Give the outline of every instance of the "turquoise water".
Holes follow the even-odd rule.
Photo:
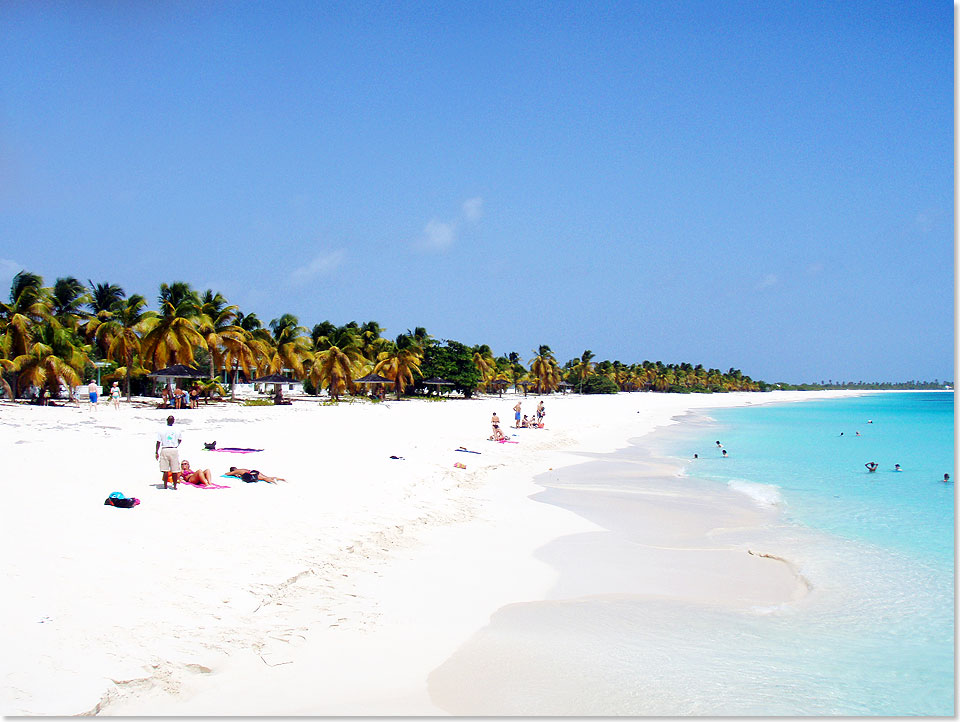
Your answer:
[[[942,482],[944,472],[954,475],[953,394],[903,393],[709,411],[639,440],[640,444],[537,478],[544,490],[533,498],[576,512],[595,523],[599,531],[559,538],[537,553],[559,574],[556,591],[550,598],[502,607],[482,630],[432,675],[437,686],[457,690],[448,700],[435,698],[448,712],[465,715],[798,716],[952,716],[954,712],[954,486]],[[632,594],[617,585],[640,565],[638,515],[630,499],[652,482],[642,475],[652,459],[665,455],[682,461],[684,476],[654,479],[655,489],[685,488],[696,499],[728,488],[770,511],[768,526],[722,530],[718,543],[745,543],[784,558],[809,582],[810,593],[795,603],[745,609]],[[867,473],[865,462],[877,461],[879,471]],[[729,453],[723,459],[717,439]]]
[[[847,538],[875,544],[909,554],[952,575],[954,564],[954,486],[941,481],[945,472],[954,477],[954,401],[952,393],[894,393],[835,400],[719,410],[709,413],[719,426],[694,438],[670,443],[669,454],[689,460],[695,452],[701,457],[686,467],[688,475],[729,483],[745,482],[742,490],[749,491],[750,482],[773,486],[788,519]],[[879,470],[870,474],[865,467],[866,462],[878,462]],[[718,439],[729,453],[725,459],[715,443]],[[903,471],[893,470],[898,463]]]
[[[816,654],[792,654],[783,664],[798,680],[818,666],[824,691],[844,699],[832,713],[884,715],[953,715],[954,707],[955,562],[954,557],[954,484],[942,482],[944,472],[954,477],[954,398],[952,393],[897,393],[824,401],[711,411],[715,425],[691,435],[669,437],[666,451],[684,460],[686,475],[724,484],[766,503],[775,503],[798,532],[824,533],[815,544],[796,549],[814,583],[833,591],[827,603],[790,623],[769,625],[771,638],[800,631],[820,649]],[[880,465],[876,472],[868,472],[864,464],[874,461]],[[716,441],[729,453],[725,459]]]

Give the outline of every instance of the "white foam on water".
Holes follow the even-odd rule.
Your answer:
[[[732,490],[745,495],[749,497],[761,506],[768,507],[775,507],[781,504],[783,500],[779,488],[775,485],[759,483],[740,479],[735,479],[728,482],[728,487]]]

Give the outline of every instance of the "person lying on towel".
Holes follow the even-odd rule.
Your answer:
[[[278,481],[287,481],[279,477],[274,477],[268,476],[256,470],[252,470],[234,467],[230,467],[230,471],[225,475],[236,477],[247,483],[253,483],[259,481],[264,481],[270,483],[275,483]]]

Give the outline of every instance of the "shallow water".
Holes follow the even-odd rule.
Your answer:
[[[560,578],[551,599],[508,606],[431,676],[431,692],[439,705],[454,714],[585,715],[949,715],[954,714],[954,641],[953,488],[936,480],[953,467],[953,394],[889,394],[852,399],[726,410],[643,439],[643,444],[537,479],[547,489],[535,498],[571,509],[608,531],[557,540],[539,554],[558,569]],[[769,514],[759,528],[723,532],[723,542],[750,540],[790,560],[811,585],[812,592],[796,603],[736,609],[630,593],[631,544],[641,543],[647,530],[638,527],[629,499],[632,487],[664,485],[664,477],[645,477],[639,472],[654,446],[658,453],[671,453],[687,475],[665,481],[700,496],[735,492]],[[875,459],[883,470],[869,475],[861,464]],[[730,453],[721,458],[717,438]],[[903,473],[888,470],[900,462]]]

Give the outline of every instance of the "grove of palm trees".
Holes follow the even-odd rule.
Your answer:
[[[497,357],[486,343],[470,347],[454,340],[434,340],[422,326],[389,339],[376,321],[341,325],[323,321],[308,329],[294,315],[284,314],[264,325],[255,313],[245,313],[214,290],[199,292],[183,281],[160,285],[156,310],[149,309],[146,297],[109,283],[84,283],[73,277],[58,278],[52,287],[45,286],[41,276],[23,270],[13,278],[8,301],[0,302],[0,363],[4,396],[17,400],[31,387],[59,396],[62,385],[70,389],[97,377],[95,362],[100,364],[102,381],[120,380],[126,396],[154,394],[149,373],[179,363],[202,371],[208,380],[201,384],[206,394],[227,395],[237,382],[276,372],[303,382],[309,393],[325,391],[334,399],[367,391],[354,380],[372,372],[391,380],[390,391],[397,395],[426,394],[438,386],[426,382],[440,378],[451,385],[441,386],[469,397],[475,393],[501,391],[506,387],[541,394],[567,390],[580,393],[614,393],[621,391],[692,392],[760,391],[769,387],[732,368],[725,372],[687,363],[596,361],[590,350],[560,366],[549,346],[540,344],[526,364],[516,351]]]

